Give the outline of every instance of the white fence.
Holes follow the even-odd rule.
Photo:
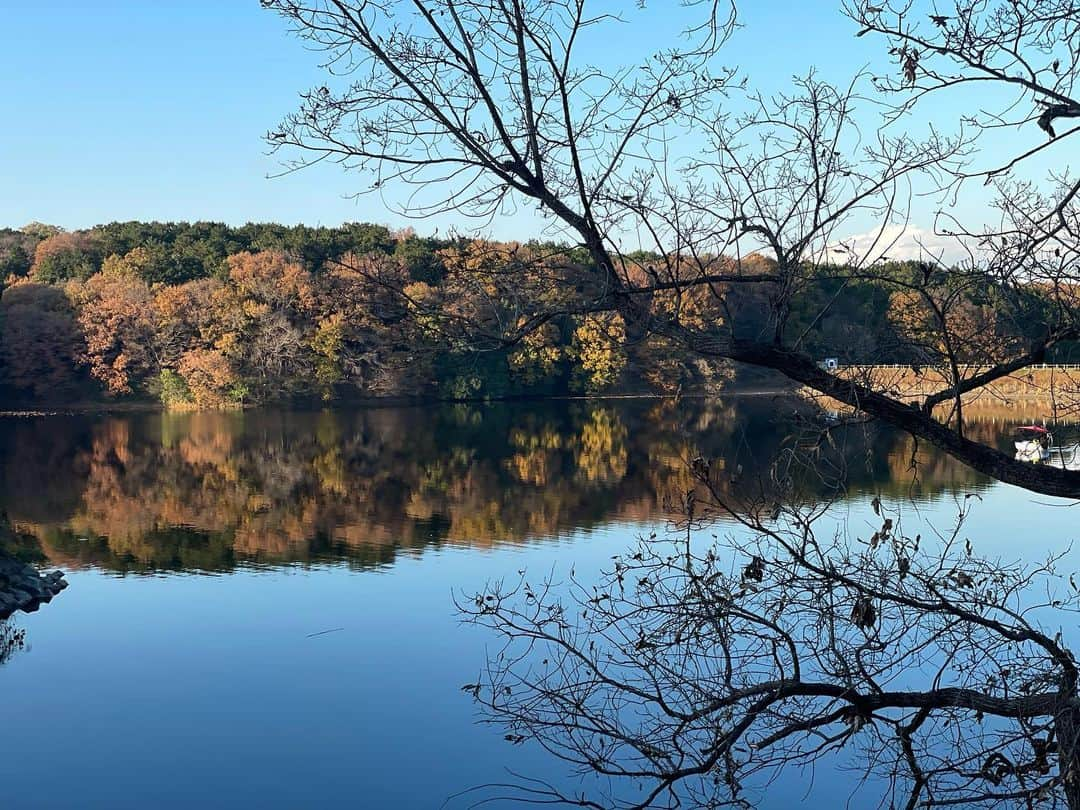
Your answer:
[[[842,370],[850,369],[859,370],[891,369],[910,370],[915,367],[911,364],[882,364],[852,365],[840,364],[837,369]],[[1022,367],[1017,373],[1033,370],[1080,370],[1080,364],[1034,364]],[[991,365],[958,364],[958,368],[962,371],[973,371],[988,370],[994,367]],[[925,366],[919,365],[920,370],[939,371],[948,372],[949,368],[945,366]]]

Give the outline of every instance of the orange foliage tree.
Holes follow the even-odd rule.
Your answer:
[[[311,275],[300,264],[290,261],[281,252],[264,251],[257,253],[241,253],[228,257],[228,282],[212,296],[218,333],[213,344],[258,396],[289,392],[303,387],[310,377],[313,361],[307,335],[313,327],[316,297]]]
[[[200,279],[173,286],[163,285],[155,288],[152,309],[155,326],[155,346],[161,365],[169,369],[176,369],[183,354],[191,348],[208,348],[218,315],[213,307],[223,283],[216,279]]]
[[[81,360],[88,366],[93,377],[101,381],[110,394],[131,394],[135,382],[143,379],[157,366],[153,350],[154,334],[150,290],[146,283],[133,274],[120,272],[113,268],[112,272],[101,272],[82,282],[70,282],[67,289],[70,297],[78,310],[78,320],[85,337],[85,347]]]
[[[180,358],[178,371],[184,381],[193,404],[200,408],[218,408],[237,403],[240,392],[236,389],[237,377],[226,356],[220,351],[213,349],[194,349],[187,352]]]

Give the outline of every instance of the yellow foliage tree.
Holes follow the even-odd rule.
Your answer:
[[[584,379],[585,390],[593,393],[602,391],[615,383],[626,364],[625,341],[625,325],[621,316],[617,312],[585,316],[574,332],[573,345]]]

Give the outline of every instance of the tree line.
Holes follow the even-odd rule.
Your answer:
[[[0,389],[9,401],[58,403],[111,398],[157,399],[173,408],[213,408],[304,398],[336,401],[381,396],[459,399],[717,389],[736,375],[732,362],[694,357],[677,342],[658,333],[630,336],[620,312],[577,312],[553,299],[586,291],[596,275],[588,250],[563,244],[424,237],[374,224],[350,223],[335,228],[258,224],[123,222],[71,232],[38,223],[0,231],[0,272],[5,280],[0,306]],[[957,285],[950,273],[916,262],[890,262],[858,281],[830,264],[814,268],[790,309],[809,355],[851,362],[939,363],[947,352],[976,365],[996,358],[1026,338],[1024,324],[1044,321],[1037,288],[1020,305],[989,279]],[[646,305],[655,317],[675,317],[707,335],[733,328],[750,340],[767,331],[771,284],[678,285],[652,292]],[[628,257],[629,272],[646,285],[674,258],[640,251]],[[718,259],[749,272],[771,273],[776,263],[756,254],[744,260]],[[561,314],[534,325],[537,298]],[[941,345],[938,315],[947,317],[953,346]],[[896,286],[904,278],[920,282],[919,293]],[[519,328],[520,339],[506,341],[506,331]]]

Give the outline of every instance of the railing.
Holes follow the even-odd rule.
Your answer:
[[[863,370],[890,369],[913,370],[916,366],[909,364],[839,364],[836,370]],[[1045,363],[1024,366],[1015,373],[1031,370],[1080,370],[1080,364],[1052,364]],[[992,368],[992,364],[958,364],[958,369],[963,371],[980,370],[986,370]],[[939,366],[920,365],[918,369],[946,372],[950,371],[949,367]]]

